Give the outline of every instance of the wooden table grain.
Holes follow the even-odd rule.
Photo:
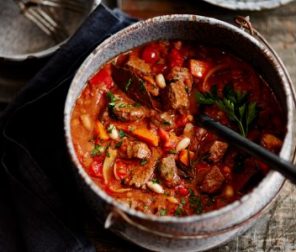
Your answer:
[[[231,11],[219,8],[203,3],[199,0],[193,0],[189,1],[179,0],[118,0],[118,4],[121,9],[134,16],[141,18],[147,18],[163,14],[180,13],[189,13],[215,17],[229,22],[233,22],[233,18],[238,15],[250,16],[252,23],[267,39],[278,53],[287,67],[294,83],[296,83],[296,1],[285,6],[272,10],[257,12],[241,12]],[[256,252],[279,251],[287,252],[296,251],[296,201],[295,186],[291,185],[290,182],[286,182],[275,202],[273,206],[257,224],[244,234],[231,241],[227,244],[210,251],[212,252],[241,251],[246,252],[256,251]],[[91,223],[87,228],[88,234],[96,246],[97,251],[115,251],[121,252],[132,251],[145,251],[129,243],[118,238],[111,233],[103,229],[101,225]]]

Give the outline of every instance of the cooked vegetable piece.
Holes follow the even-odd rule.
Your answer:
[[[115,160],[117,156],[117,150],[115,149],[109,148],[105,151],[107,152],[106,155],[103,165],[103,177],[106,184],[108,184],[109,183],[113,173],[113,167]]]
[[[190,71],[193,76],[201,78],[204,78],[206,73],[209,69],[209,64],[205,62],[199,60],[191,59],[189,65],[190,63]]]
[[[104,126],[100,121],[96,121],[95,124],[95,133],[98,137],[99,138],[102,140],[108,140],[109,138],[109,136],[107,131]]]
[[[269,150],[274,151],[279,151],[282,145],[282,140],[281,140],[275,136],[271,134],[264,134],[262,137],[261,141],[261,145]]]
[[[190,164],[190,160],[192,160],[194,156],[194,153],[191,151],[187,150],[183,149],[185,150],[181,150],[179,154],[179,159],[184,165],[188,166]]]
[[[153,132],[145,128],[138,128],[133,131],[132,130],[132,134],[141,140],[149,144],[149,145],[157,147],[158,145],[159,139],[157,135]]]

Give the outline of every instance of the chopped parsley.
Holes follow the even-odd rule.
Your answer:
[[[115,148],[120,148],[123,142],[121,141],[115,144]]]
[[[236,123],[242,136],[246,137],[250,126],[254,121],[257,116],[258,112],[257,104],[254,102],[249,102],[248,100],[249,94],[246,92],[235,91],[232,87],[226,85],[223,91],[224,98],[219,97],[217,91],[217,87],[213,85],[211,92],[202,93],[198,92],[196,94],[196,99],[199,104],[206,105],[211,105],[215,104],[216,105],[227,114],[228,118],[232,121]]]
[[[154,179],[151,180],[153,184],[154,183],[155,185],[155,183],[158,184],[159,184],[159,180],[154,178]]]
[[[118,108],[126,108],[127,106],[128,105],[124,103],[120,103],[118,106]]]
[[[139,90],[144,93],[145,91],[146,93],[146,89],[143,81],[141,81],[139,86]]]
[[[200,197],[195,195],[192,189],[190,190],[189,201],[190,206],[197,214],[201,214],[203,212],[203,208],[202,204],[201,199]]]
[[[126,93],[127,92],[129,88],[132,83],[132,79],[130,78],[127,82],[125,88]]]
[[[140,161],[140,165],[144,166],[145,165],[149,162],[148,161],[147,159],[143,159]]]
[[[103,146],[99,145],[95,145],[91,152],[91,156],[95,156],[100,155],[105,151],[105,148]]]
[[[169,150],[168,153],[171,154],[176,154],[177,152],[178,151],[171,149],[173,150]]]
[[[139,103],[137,102],[133,104],[134,107],[138,107],[136,108],[143,106]]]
[[[126,136],[125,132],[123,130],[119,130],[119,137],[122,138]]]
[[[171,126],[171,122],[170,122],[166,120],[162,120],[162,124],[166,126]]]
[[[159,213],[161,215],[159,216],[163,216],[167,215],[167,209],[160,209]]]
[[[174,215],[176,216],[180,216],[184,214],[184,210],[183,208],[186,203],[186,202],[185,198],[181,198],[180,204],[178,206],[175,211]]]
[[[111,124],[112,125],[109,125],[108,129],[107,127],[107,132],[110,133],[115,129],[115,126]]]

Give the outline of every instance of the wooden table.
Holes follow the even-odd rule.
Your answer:
[[[132,15],[141,18],[146,18],[162,14],[177,13],[191,13],[215,17],[231,22],[236,15],[249,15],[253,24],[268,40],[279,54],[286,65],[295,84],[296,81],[296,2],[290,4],[282,7],[275,10],[259,12],[238,12],[217,8],[197,0],[186,1],[182,0],[119,0],[118,3],[120,8]],[[259,252],[264,251],[283,251],[287,252],[296,251],[296,200],[295,187],[288,182],[286,182],[273,207],[255,226],[246,233],[225,245],[219,248],[211,250],[212,252],[237,251],[249,252],[254,251]],[[116,237],[101,227],[92,223],[87,228],[88,234],[96,245],[97,251],[117,251],[121,252],[132,251],[143,251],[143,250]]]

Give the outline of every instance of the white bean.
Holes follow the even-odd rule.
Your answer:
[[[163,74],[159,73],[161,74],[157,74],[156,77],[156,82],[159,87],[160,88],[162,89],[166,87],[166,82],[164,77]]]
[[[176,151],[178,152],[182,150],[187,148],[189,145],[191,140],[189,139],[191,138],[185,137],[177,144]]]
[[[92,124],[90,116],[87,114],[82,114],[80,117],[81,120],[83,125],[87,130],[91,130],[92,128]]]
[[[118,140],[119,138],[119,133],[115,126],[112,124],[111,123],[109,127],[111,130],[110,134],[109,132],[110,137],[114,140]]]
[[[159,194],[163,194],[164,193],[164,189],[163,188],[160,184],[152,182],[153,181],[149,181],[148,183],[147,181],[147,185],[149,189]]]

